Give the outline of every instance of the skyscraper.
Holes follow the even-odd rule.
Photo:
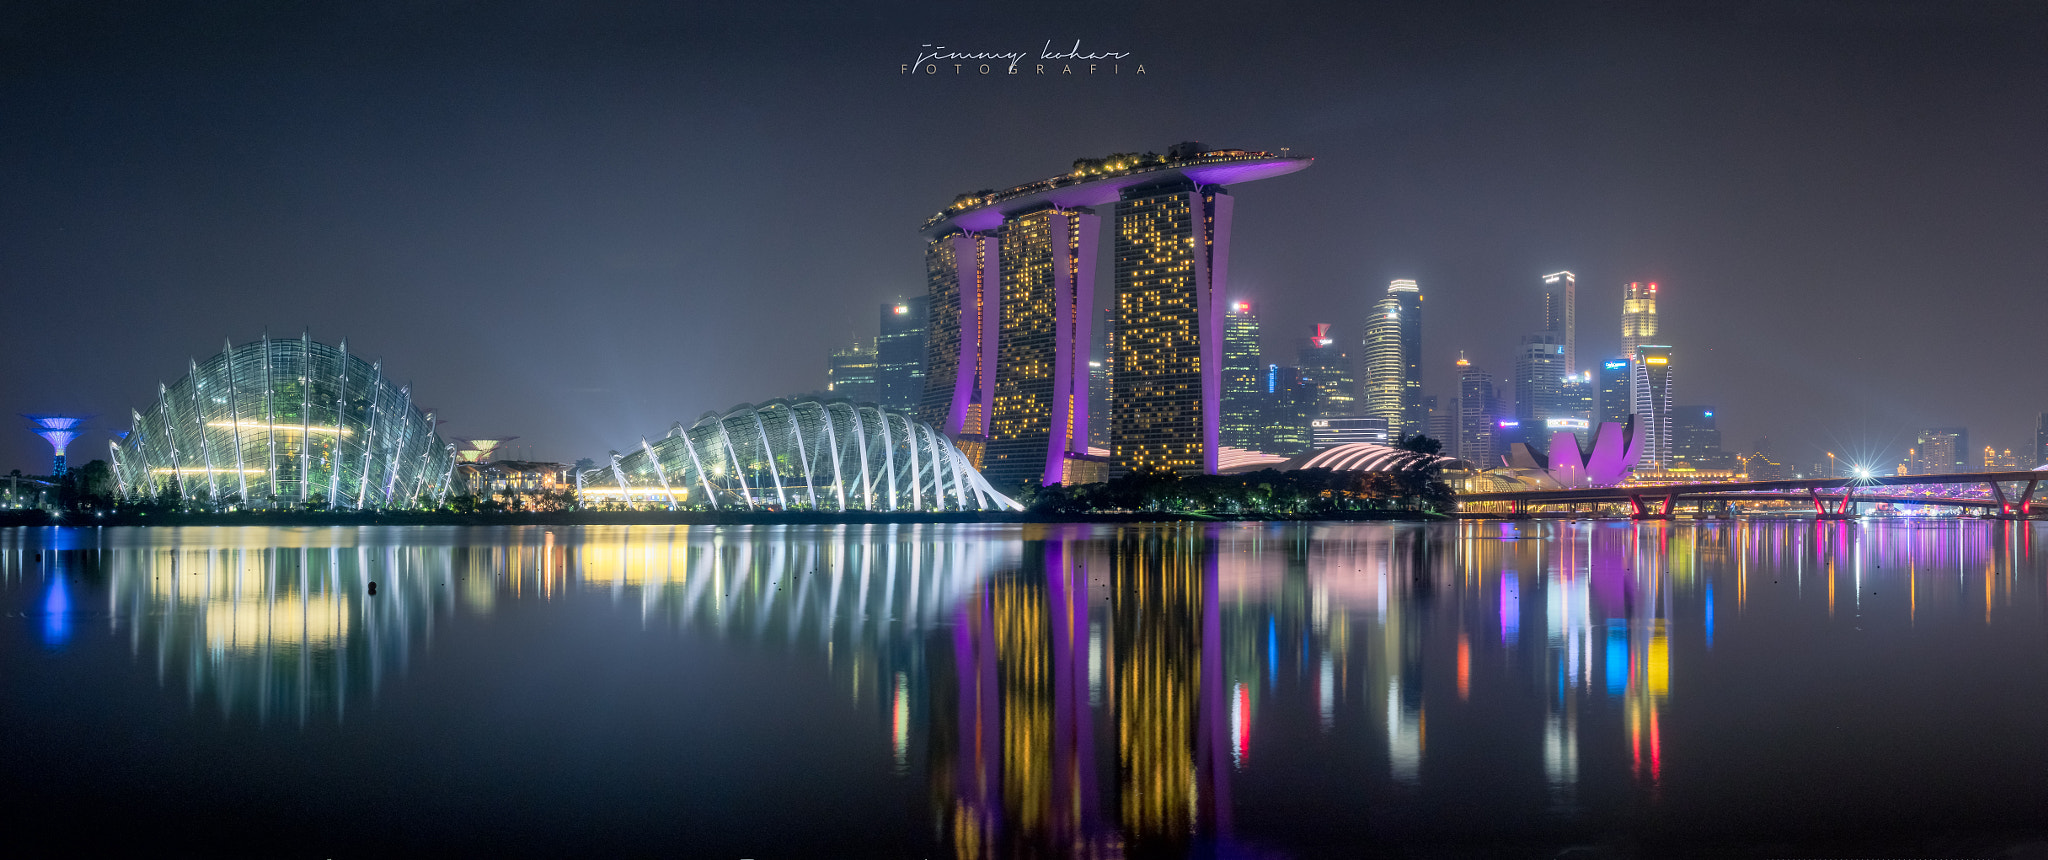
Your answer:
[[[2041,412],[2037,418],[2035,449],[2031,463],[2027,464],[2027,468],[2034,468],[2048,463],[2048,412]]]
[[[1575,326],[1575,275],[1567,270],[1544,276],[1543,282],[1544,308],[1544,331],[1556,336],[1563,347],[1564,373],[1570,375],[1577,374]]]
[[[1000,252],[1000,243],[996,236],[952,230],[929,240],[926,255],[930,313],[927,341],[926,386],[919,410],[920,419],[953,437],[959,450],[978,468],[983,463],[985,406],[993,401]]]
[[[1672,411],[1672,455],[1674,462],[1685,462],[1697,469],[1733,468],[1732,458],[1722,450],[1721,434],[1717,427],[1714,407],[1699,405],[1676,406]]]
[[[1595,422],[1625,423],[1633,411],[1633,397],[1629,361],[1624,357],[1606,359],[1601,365],[1597,381],[1598,387]]]
[[[1364,414],[1387,419],[1391,434],[1396,436],[1422,432],[1426,418],[1422,397],[1420,357],[1421,322],[1420,305],[1422,299],[1416,281],[1404,279],[1391,282],[1385,296],[1375,304],[1367,323],[1363,342],[1365,363]]]
[[[1415,280],[1397,280],[1390,283],[1389,294],[1395,301],[1400,312],[1401,356],[1404,370],[1402,380],[1402,425],[1397,436],[1422,432],[1426,422],[1426,408],[1423,401],[1423,372],[1421,355],[1422,325],[1421,303],[1423,299]]]
[[[1264,421],[1260,450],[1266,453],[1292,456],[1308,452],[1312,445],[1312,417],[1317,390],[1313,382],[1305,377],[1297,367],[1269,365],[1266,378]]]
[[[1329,335],[1330,324],[1316,324],[1312,335],[1304,339],[1299,347],[1299,368],[1303,376],[1310,380],[1315,389],[1312,417],[1323,418],[1351,416],[1355,414],[1356,405],[1355,384],[1349,355]]]
[[[862,403],[875,403],[879,390],[876,377],[876,352],[873,348],[858,340],[851,347],[834,351],[830,357],[827,388],[832,394]]]
[[[1672,350],[1671,346],[1643,343],[1636,346],[1636,358],[1631,362],[1633,411],[1639,421],[1649,422],[1642,462],[1649,470],[1667,470],[1672,463],[1671,364]]]
[[[1969,471],[1970,448],[1967,429],[1960,426],[1922,429],[1916,436],[1914,448],[1917,452],[1917,460],[1913,474],[1951,474]]]
[[[1657,302],[1658,285],[1654,283],[1630,282],[1625,285],[1622,330],[1624,358],[1633,360],[1639,346],[1654,341],[1658,333]]]
[[[1086,360],[1092,340],[1094,270],[1079,263],[1093,260],[1100,235],[1099,218],[1089,209],[1042,208],[1009,217],[997,232],[1001,243],[999,314],[994,398],[988,421],[982,473],[996,487],[1010,487],[1032,479],[1050,485],[1064,482],[1069,455],[1086,455],[1089,379]]]
[[[1459,426],[1454,455],[1484,469],[1498,466],[1498,449],[1495,444],[1497,428],[1497,405],[1492,374],[1471,365],[1467,359],[1461,357],[1457,363],[1459,374]]]
[[[1007,189],[966,193],[924,223],[932,319],[922,414],[950,436],[999,485],[1030,478],[1049,484],[1064,482],[1068,461],[1085,455],[1090,428],[1089,387],[1094,274],[1100,235],[1095,207],[1114,206],[1116,321],[1112,352],[1102,358],[1112,385],[1109,445],[1116,470],[1163,467],[1189,475],[1214,471],[1221,420],[1221,370],[1231,199],[1220,185],[1287,174],[1308,167],[1309,158],[1240,150],[1209,150],[1184,142],[1162,156],[1129,154],[1075,161],[1072,173]]]
[[[1249,301],[1234,302],[1225,318],[1223,358],[1223,422],[1221,436],[1221,445],[1245,449],[1258,449],[1262,437],[1265,367],[1261,359],[1258,319]]]
[[[1514,379],[1516,403],[1515,418],[1531,430],[1529,441],[1538,442],[1535,436],[1547,419],[1563,416],[1563,386],[1565,374],[1563,368],[1563,345],[1554,334],[1540,333],[1523,336],[1517,356]]]
[[[921,295],[881,304],[879,334],[876,347],[878,402],[882,406],[908,410],[918,407],[923,395],[929,309],[929,296]]]
[[[1560,416],[1584,420],[1591,425],[1599,414],[1599,393],[1590,370],[1566,376],[1561,389],[1560,406]]]

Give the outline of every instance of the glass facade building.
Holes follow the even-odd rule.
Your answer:
[[[1233,304],[1226,316],[1223,355],[1223,417],[1221,440],[1222,446],[1251,450],[1260,449],[1263,404],[1264,380],[1258,319],[1250,302],[1239,301]]]
[[[912,410],[920,406],[924,388],[924,363],[926,359],[929,306],[929,296],[916,296],[881,305],[876,353],[877,403],[895,409]]]
[[[1635,360],[1631,361],[1633,408],[1638,421],[1647,422],[1648,434],[1641,462],[1660,472],[1673,464],[1673,431],[1671,363],[1673,350],[1669,345],[1637,344]]]
[[[609,501],[676,508],[870,511],[1021,510],[1021,506],[993,489],[943,433],[903,411],[836,399],[824,401],[776,401],[738,406],[722,414],[708,413],[689,427],[676,423],[665,436],[627,453],[612,452],[609,463],[577,474],[577,492],[586,505]]]
[[[1658,286],[1654,283],[1630,282],[1625,285],[1622,321],[1623,349],[1625,359],[1634,360],[1641,345],[1655,341],[1658,334],[1657,299]]]
[[[331,509],[397,509],[434,507],[446,499],[456,458],[455,448],[434,431],[434,418],[415,407],[410,389],[385,375],[380,364],[349,354],[346,344],[333,346],[301,339],[261,340],[227,348],[204,362],[189,361],[187,375],[160,389],[157,403],[132,415],[134,426],[125,439],[112,445],[112,462],[119,494],[135,499],[174,491],[186,500],[211,505],[279,508],[313,506]]]

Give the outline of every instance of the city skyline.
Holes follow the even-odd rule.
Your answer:
[[[1258,302],[1268,357],[1318,321],[1351,342],[1374,285],[1411,277],[1429,288],[1428,393],[1461,351],[1501,379],[1539,301],[1534,280],[1567,269],[1578,280],[1577,363],[1585,371],[1616,347],[1618,284],[1658,282],[1665,341],[1683,351],[1682,400],[1718,405],[1729,438],[1771,437],[1790,464],[1858,446],[1892,463],[1924,427],[1969,427],[1973,444],[2027,450],[2041,403],[2019,401],[1941,357],[1956,346],[2025,344],[2028,296],[2048,270],[2034,189],[2048,182],[2038,156],[2048,15],[2023,5],[1877,3],[1856,10],[1663,8],[1618,13],[1601,4],[1503,10],[1427,6],[1318,10],[1313,31],[1254,21],[1230,36],[1161,28],[1140,10],[1050,7],[994,16],[905,6],[761,19],[720,7],[569,12],[550,20],[482,11],[303,11],[272,17],[173,9],[89,19],[59,11],[0,32],[15,62],[0,84],[11,123],[0,278],[18,318],[58,324],[21,327],[0,352],[11,369],[0,391],[15,411],[125,415],[185,371],[172,356],[211,354],[222,336],[297,332],[310,321],[400,367],[457,436],[516,431],[544,458],[567,460],[633,444],[616,433],[739,402],[816,390],[822,356],[883,300],[923,292],[915,242],[901,231],[959,191],[1057,173],[1074,154],[1139,150],[1182,138],[1315,153],[1316,182],[1247,185],[1228,299]],[[1148,61],[1147,75],[1052,80],[901,77],[896,54],[927,40],[1073,31]],[[22,431],[0,448],[5,468],[45,469],[49,448]],[[720,378],[663,375],[659,367],[755,356]],[[1880,362],[1877,333],[1911,329],[1908,361]],[[792,45],[771,61],[739,50],[741,33]],[[1957,285],[1966,301],[1914,302],[1930,284]],[[608,337],[570,336],[559,325],[603,317]],[[102,449],[109,423],[91,430],[73,453]]]

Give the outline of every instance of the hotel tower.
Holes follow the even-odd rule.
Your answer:
[[[1073,481],[1075,462],[1088,456],[1089,350],[1102,212],[1113,212],[1114,252],[1113,394],[1110,421],[1110,465],[1118,472],[1159,467],[1190,475],[1215,472],[1221,418],[1223,323],[1232,201],[1224,186],[1299,171],[1312,159],[1241,150],[1204,151],[1197,143],[1172,146],[1166,156],[1127,154],[1077,161],[1069,174],[1000,191],[964,195],[924,224],[930,315],[926,385],[919,416],[948,433],[995,486],[1007,489],[1029,479],[1048,486]]]

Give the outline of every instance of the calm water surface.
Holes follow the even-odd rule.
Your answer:
[[[2039,522],[1684,523],[1009,526],[40,529],[0,531],[0,769],[12,831],[66,840],[73,850],[329,857],[410,853],[747,857],[1361,856],[2000,853],[2048,834],[2048,559]]]

